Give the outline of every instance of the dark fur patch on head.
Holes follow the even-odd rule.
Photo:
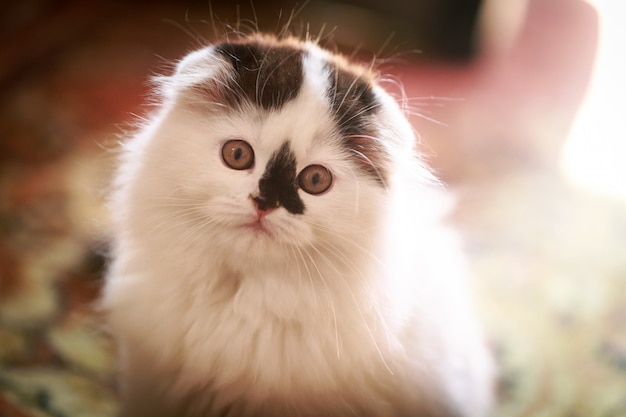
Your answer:
[[[259,186],[260,196],[254,199],[259,209],[264,210],[277,207],[282,206],[289,212],[293,214],[303,214],[305,207],[304,203],[299,197],[296,186],[296,161],[295,156],[289,145],[289,142],[285,142],[281,147],[279,151],[274,153],[268,163],[264,173],[259,182]]]
[[[369,81],[362,76],[330,62],[329,67],[330,72],[328,94],[333,112],[340,132],[344,136],[345,144],[360,166],[380,183],[384,185],[385,181],[386,150],[377,137],[377,133],[373,119],[380,105],[378,100]]]
[[[302,50],[292,45],[282,44],[274,45],[256,40],[250,40],[242,42],[224,43],[216,46],[216,53],[223,55],[232,66],[232,77],[226,80],[226,90],[223,96],[227,104],[234,107],[242,105],[242,100],[246,100],[267,110],[278,109],[291,100],[295,98],[300,90],[303,80]]]

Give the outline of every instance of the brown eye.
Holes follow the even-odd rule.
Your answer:
[[[245,170],[251,168],[254,163],[254,152],[251,146],[246,142],[242,140],[229,140],[223,145],[222,152],[222,161],[229,167],[236,170]]]
[[[322,194],[330,188],[333,179],[329,170],[321,165],[310,165],[302,170],[298,176],[298,186],[306,192],[313,195]]]

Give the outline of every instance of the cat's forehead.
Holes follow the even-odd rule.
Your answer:
[[[240,43],[223,43],[216,46],[214,51],[231,65],[228,69],[230,76],[227,80],[226,93],[223,97],[229,106],[233,107],[243,105],[242,100],[268,110],[274,110],[279,109],[297,96],[302,87],[304,77],[303,52],[302,48],[278,44],[271,46],[257,42],[244,42]]]
[[[206,100],[218,104],[221,108],[245,114],[251,108],[265,113],[267,117],[291,111],[292,115],[281,121],[286,125],[292,122],[289,127],[296,129],[326,122],[330,123],[343,139],[343,144],[354,155],[355,159],[365,170],[380,180],[385,167],[379,165],[384,163],[384,147],[377,138],[375,118],[382,104],[374,86],[374,77],[367,67],[352,64],[338,55],[328,52],[309,42],[303,42],[293,39],[280,40],[259,36],[254,36],[237,41],[219,43],[209,48],[206,63],[213,68],[205,80],[193,89]],[[315,103],[324,107],[316,113]],[[202,72],[203,65],[199,65],[197,70]]]
[[[300,42],[293,39],[281,40],[263,37],[253,37],[241,41],[221,43],[214,47],[214,53],[230,64],[228,71],[230,76],[225,87],[231,94],[224,97],[231,105],[240,105],[243,99],[266,110],[278,110],[299,95],[306,78],[320,77],[323,81],[322,89],[317,93],[327,96],[333,109],[338,109],[349,104],[355,109],[374,108],[376,104],[372,88],[373,77],[366,68],[350,64],[339,56],[326,52],[312,43]]]

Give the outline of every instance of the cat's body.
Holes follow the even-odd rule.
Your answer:
[[[163,102],[158,112],[125,146],[111,202],[116,238],[103,301],[122,354],[123,416],[268,416],[443,416],[484,417],[491,403],[492,364],[470,304],[460,252],[453,235],[439,224],[446,204],[432,178],[414,154],[414,136],[398,105],[375,82],[369,72],[309,43],[255,36],[238,41],[211,46],[186,56],[172,76],[161,80]]]

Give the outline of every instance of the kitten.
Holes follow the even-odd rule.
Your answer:
[[[486,416],[489,410],[492,387],[492,363],[469,301],[460,252],[453,235],[439,223],[447,205],[436,181],[415,154],[415,137],[399,106],[378,84],[372,72],[309,42],[258,35],[205,47],[188,55],[179,63],[173,75],[159,79],[161,106],[132,139],[125,143],[111,201],[115,242],[103,298],[111,329],[119,341],[122,365],[122,416],[372,416]]]

